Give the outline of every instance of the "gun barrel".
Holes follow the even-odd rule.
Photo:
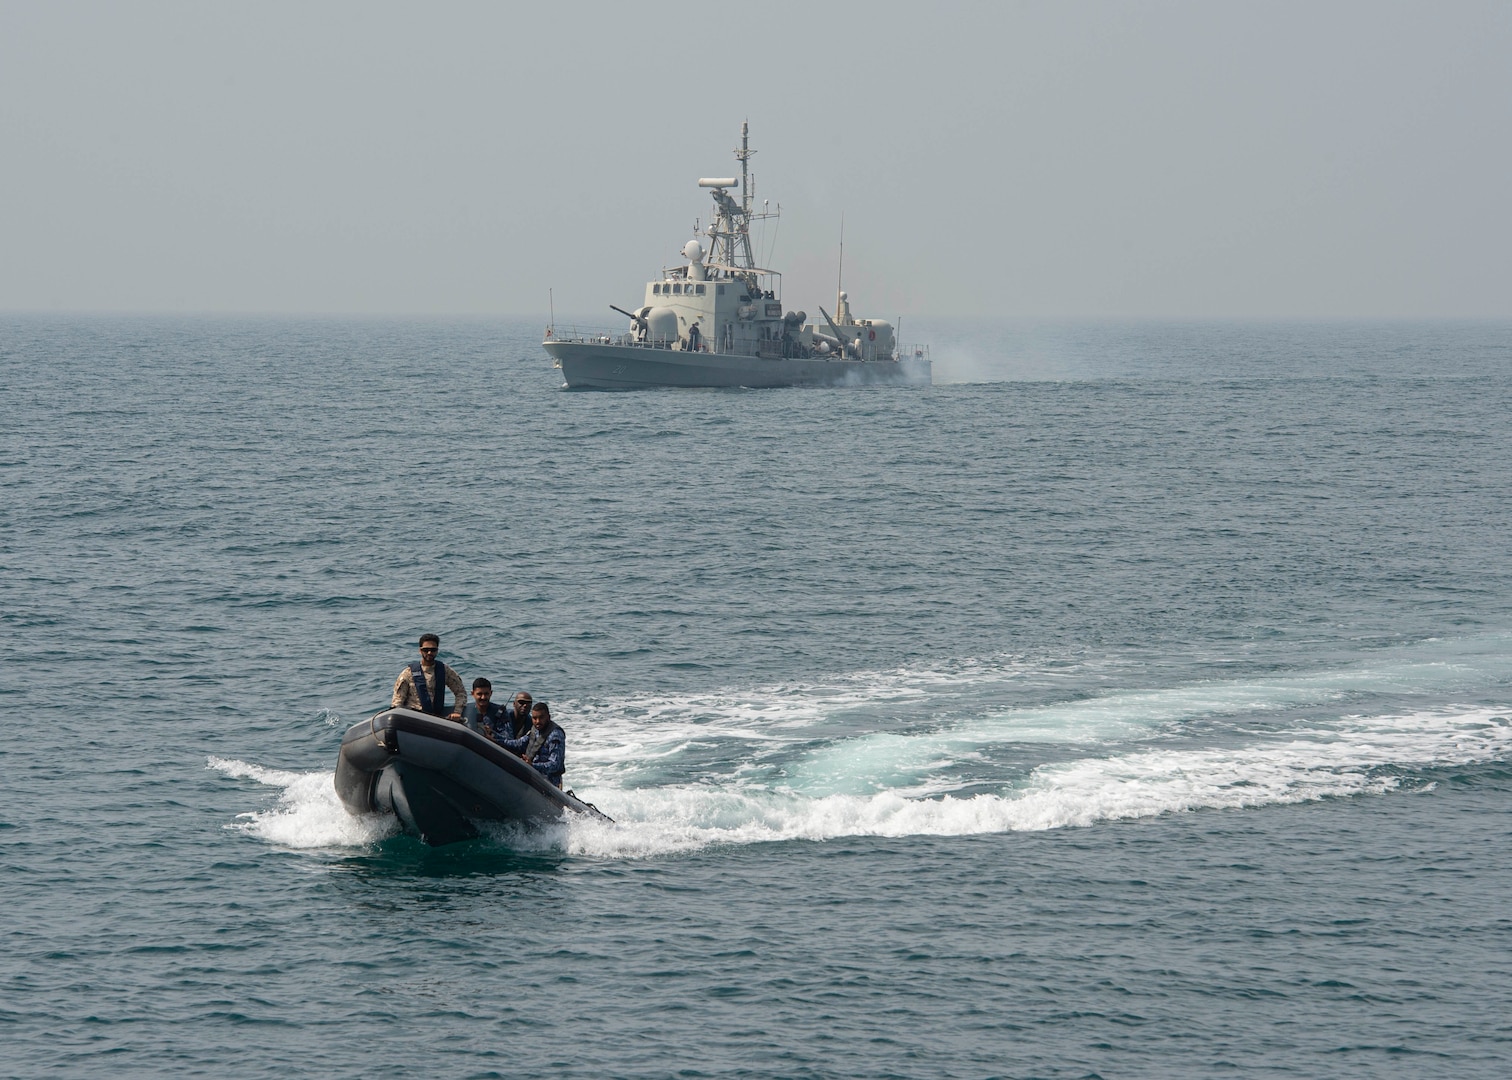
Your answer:
[[[625,310],[615,305],[610,304],[611,309],[624,315],[632,320],[636,325],[642,329],[648,329],[647,321],[640,316]]]
[[[834,321],[821,306],[819,310],[835,335],[835,343],[841,350],[843,355],[849,354],[857,355],[855,346],[846,338],[841,333]]]

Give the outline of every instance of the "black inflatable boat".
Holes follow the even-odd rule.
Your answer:
[[[405,831],[432,845],[448,844],[478,836],[476,821],[553,822],[573,812],[610,820],[591,805],[554,786],[535,767],[459,723],[404,709],[391,709],[352,726],[342,740],[335,776],[335,789],[346,808],[354,814],[395,813]]]

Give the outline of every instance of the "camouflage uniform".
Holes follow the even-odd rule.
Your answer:
[[[562,728],[553,721],[543,728],[542,739],[529,759],[531,764],[544,774],[556,787],[561,788],[565,767],[565,734]],[[500,745],[515,753],[526,754],[530,749],[533,726],[520,738],[500,741]]]
[[[418,712],[423,712],[419,695],[414,685],[411,668],[406,666],[399,675],[394,685],[391,707],[411,709]],[[454,706],[451,711],[460,713],[468,696],[460,677],[450,665],[446,665],[446,687],[454,693]],[[425,673],[426,685],[433,701],[438,701],[434,664],[429,671]]]

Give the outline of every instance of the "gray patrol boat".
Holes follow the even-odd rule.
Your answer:
[[[900,346],[891,322],[853,316],[845,291],[839,291],[834,316],[818,308],[823,322],[811,321],[805,311],[783,309],[780,273],[756,266],[750,238],[750,222],[778,216],[765,210],[753,214],[753,184],[749,172],[748,124],[741,124],[740,178],[700,178],[699,187],[711,190],[715,216],[703,233],[709,242],[708,250],[696,236],[682,247],[683,264],[664,269],[659,280],[647,282],[643,304],[632,310],[609,306],[630,320],[628,331],[583,331],[549,326],[543,344],[570,388],[861,386],[883,384],[930,385],[933,369],[927,346]],[[739,199],[729,193],[738,185]]]

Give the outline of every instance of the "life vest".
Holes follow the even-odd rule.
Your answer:
[[[505,709],[496,702],[490,702],[486,710],[479,709],[475,701],[467,703],[463,712],[465,726],[494,742],[512,737],[513,733]]]
[[[533,737],[534,726],[522,737],[526,739],[526,758],[532,766],[541,767],[536,758],[546,752],[549,741],[554,733],[560,733],[562,752],[562,771],[551,773],[543,773],[552,783],[559,787],[565,770],[565,731],[552,720],[550,726],[542,729],[540,743],[532,749],[528,741]]]
[[[444,711],[444,702],[446,691],[446,666],[438,659],[432,663],[437,687],[436,700],[432,702],[421,662],[416,660],[409,665],[412,676],[412,681],[420,703],[420,711],[438,717],[446,715]]]

